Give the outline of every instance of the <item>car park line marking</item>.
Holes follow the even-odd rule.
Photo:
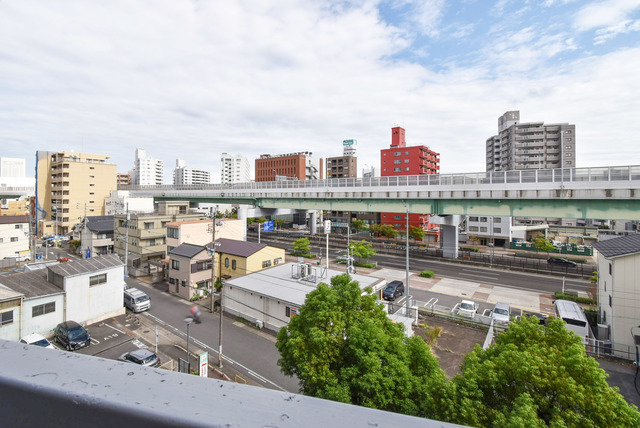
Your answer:
[[[108,324],[105,324],[105,326],[109,327],[117,331],[122,334],[126,334],[126,333]]]
[[[148,349],[148,346],[146,345],[142,342],[136,339],[131,342],[131,343],[135,345],[139,349]]]
[[[91,337],[90,339],[92,343],[96,345],[100,343],[101,342],[95,339],[96,338]]]
[[[193,338],[192,343],[196,343],[198,345],[202,347],[205,347],[206,345],[200,341],[196,339],[194,339]]]

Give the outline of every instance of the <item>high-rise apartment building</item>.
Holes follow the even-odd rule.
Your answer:
[[[72,232],[73,226],[79,222],[85,215],[100,216],[104,215],[104,204],[111,191],[117,189],[117,165],[106,162],[110,156],[74,152],[70,151],[58,152],[36,151],[36,158],[36,231],[38,235],[68,234]]]
[[[356,152],[357,140],[343,140],[343,155],[339,157],[335,157],[327,158],[326,164],[327,170],[326,176],[328,179],[337,178],[357,178],[357,161]]]
[[[25,165],[25,158],[16,158],[0,157],[0,177],[11,177],[20,178],[25,177],[26,170]]]
[[[127,173],[117,173],[117,184],[120,185],[130,185],[131,183],[131,175]]]
[[[297,152],[297,153],[274,155],[264,154],[255,160],[255,181],[302,180],[323,179],[322,159],[317,159],[313,157],[311,152]]]
[[[210,184],[210,174],[208,171],[187,167],[186,162],[182,159],[176,159],[176,167],[174,170],[173,181],[174,185],[199,185]]]
[[[405,130],[397,126],[392,129],[392,135],[390,148],[381,150],[381,177],[412,175],[435,174],[439,174],[440,168],[440,155],[427,147],[423,145],[415,146],[407,146],[405,139]],[[406,230],[406,213],[388,213],[382,212],[380,220],[381,224],[391,224],[395,229]],[[437,225],[429,224],[429,214],[409,214],[409,226],[419,227],[427,231],[434,229]]]
[[[147,157],[146,152],[144,148],[137,148],[135,154],[135,166],[133,171],[130,172],[132,184],[139,185],[162,185],[164,178],[164,168],[163,161],[155,158]]]
[[[233,155],[226,153],[222,153],[221,158],[221,183],[224,184],[247,182],[251,181],[250,174],[250,167],[247,158],[239,154]]]
[[[520,123],[520,111],[508,111],[498,118],[498,134],[490,137],[486,141],[486,171],[502,171],[532,169],[550,169],[563,167],[571,168],[576,166],[576,144],[575,125],[567,123],[547,124],[543,122],[536,122]]]

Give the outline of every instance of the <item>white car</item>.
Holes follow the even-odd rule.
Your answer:
[[[23,337],[20,341],[20,343],[28,344],[42,347],[47,348],[56,349],[45,337],[37,333],[33,333]]]
[[[501,325],[509,324],[510,320],[510,304],[508,303],[498,302],[495,306],[493,311],[491,315],[493,319],[496,324],[503,324]]]
[[[458,314],[464,317],[468,317],[474,319],[478,309],[478,304],[472,301],[468,300],[463,300],[459,305]]]

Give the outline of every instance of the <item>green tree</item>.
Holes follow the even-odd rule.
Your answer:
[[[311,249],[311,245],[309,239],[304,237],[294,241],[294,255],[298,254],[300,255],[309,253]]]
[[[258,223],[262,224],[267,221],[268,221],[266,217],[263,216],[257,219],[257,221]]]
[[[379,234],[382,236],[389,238],[394,238],[397,236],[398,232],[394,227],[388,224],[380,225]]]
[[[380,233],[381,225],[377,224],[370,224],[369,227],[369,231],[375,236],[380,236]]]
[[[276,225],[276,229],[281,229],[285,222],[284,220],[280,219],[275,219],[274,222],[275,227]]]
[[[369,258],[376,254],[376,250],[372,248],[372,244],[364,240],[357,242],[351,242],[349,246],[351,251],[352,255],[358,258],[358,262]]]
[[[256,219],[254,218],[247,218],[247,223],[248,225],[252,224],[256,222]]]
[[[415,241],[422,241],[425,235],[425,231],[422,228],[414,226],[409,226],[409,237]]]
[[[448,390],[455,404],[447,408],[448,420],[459,424],[475,426],[568,427],[623,427],[640,426],[640,414],[635,407],[628,404],[615,388],[610,388],[606,381],[607,374],[600,368],[596,360],[587,356],[580,338],[565,328],[563,320],[553,319],[545,328],[533,317],[512,322],[507,331],[499,335],[494,345],[485,350],[478,346],[466,357],[461,373],[454,378]]]
[[[555,250],[555,246],[551,243],[551,241],[546,238],[541,236],[542,237],[538,237],[535,241],[535,245],[538,250],[541,251],[547,252],[547,253]]]
[[[352,232],[358,232],[358,231],[367,229],[367,225],[366,221],[362,220],[353,220],[350,225],[350,228]]]
[[[362,293],[358,284],[345,274],[331,278],[331,286],[321,283],[315,290],[308,294],[298,316],[293,317],[287,327],[283,327],[279,332],[276,345],[281,355],[278,363],[285,375],[296,375],[300,382],[301,392],[307,395],[384,410],[426,417],[430,417],[439,406],[439,401],[446,382],[444,374],[425,342],[418,336],[407,338],[404,334],[402,326],[391,321],[374,295]]]

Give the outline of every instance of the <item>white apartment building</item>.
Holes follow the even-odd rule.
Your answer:
[[[154,201],[153,197],[131,197],[129,191],[118,190],[110,191],[110,195],[105,200],[105,215],[125,214],[127,211],[139,213],[150,213],[154,211]]]
[[[132,184],[139,185],[162,185],[164,176],[164,166],[163,161],[152,157],[147,157],[146,152],[144,148],[137,148],[135,158],[135,166],[134,170],[130,172]]]
[[[532,169],[550,169],[563,167],[571,168],[576,166],[576,145],[575,125],[567,123],[549,124],[542,122],[536,122],[520,123],[520,111],[507,111],[498,120],[498,134],[490,137],[486,141],[486,171],[502,171]]]
[[[250,176],[250,171],[249,162],[246,157],[239,154],[233,155],[226,153],[222,153],[221,158],[221,183],[224,184],[244,182],[247,182],[251,181]]]
[[[210,183],[210,174],[208,171],[187,167],[186,162],[182,159],[176,159],[176,168],[174,169],[173,180],[173,185],[201,185]]]
[[[13,177],[20,178],[25,177],[25,173],[26,169],[25,164],[25,158],[16,158],[0,157],[0,177]]]

